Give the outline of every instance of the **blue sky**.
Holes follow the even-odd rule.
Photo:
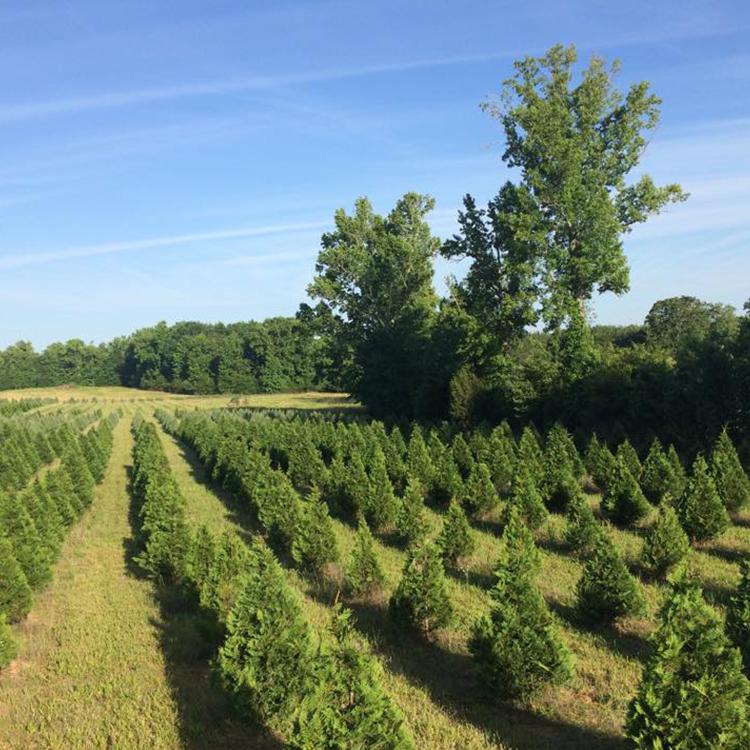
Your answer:
[[[541,53],[555,42],[576,43],[584,60],[594,53],[622,59],[621,86],[646,77],[664,100],[661,124],[652,138],[642,167],[660,181],[680,181],[693,197],[630,235],[625,243],[632,264],[632,291],[623,297],[603,296],[594,305],[599,323],[640,322],[654,300],[682,292],[740,306],[750,295],[750,10],[747,2],[530,2],[338,2],[162,1],[28,0],[0,5],[0,345],[26,338],[37,346],[72,337],[98,342],[162,320],[232,321],[294,313],[312,275],[320,237],[337,209],[366,194],[383,213],[407,189],[431,193],[438,203],[430,222],[438,236],[450,236],[462,195],[467,192],[486,202],[508,176],[501,162],[502,132],[477,105],[497,91],[518,56]],[[450,267],[438,264],[438,287]]]

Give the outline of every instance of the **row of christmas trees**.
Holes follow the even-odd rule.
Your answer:
[[[537,527],[548,513],[541,495],[554,504],[568,505],[567,539],[573,550],[586,560],[577,591],[582,618],[605,623],[643,610],[639,585],[580,491],[580,480],[588,467],[605,494],[604,507],[611,519],[631,524],[636,518],[622,516],[623,498],[643,496],[638,480],[648,489],[650,499],[660,504],[658,519],[648,534],[643,554],[644,571],[662,576],[686,555],[690,541],[680,522],[690,529],[693,540],[706,539],[725,528],[705,522],[715,515],[728,521],[724,504],[733,510],[745,503],[747,480],[728,436],[723,432],[712,453],[710,465],[699,456],[689,479],[672,449],[666,454],[656,440],[643,464],[628,443],[622,444],[615,455],[592,439],[584,464],[568,434],[559,426],[550,431],[543,452],[532,431],[524,431],[517,451],[524,457],[512,482],[505,510],[504,555],[496,571],[497,581],[491,592],[492,610],[477,622],[469,645],[492,695],[527,698],[545,682],[561,682],[571,674],[571,658],[560,640],[544,601],[533,582],[539,558],[527,525]],[[300,472],[304,465],[308,482],[312,473],[325,482],[334,507],[361,514],[360,526],[347,578],[352,591],[361,594],[380,585],[383,579],[371,534],[363,517],[384,517],[372,508],[373,501],[396,506],[392,513],[398,534],[412,545],[400,583],[390,601],[393,615],[426,632],[450,620],[451,606],[444,584],[443,563],[453,564],[472,551],[471,531],[462,504],[453,499],[436,545],[424,540],[423,494],[421,479],[408,479],[404,497],[394,501],[393,488],[374,492],[372,487],[385,486],[378,446],[372,452],[370,475],[356,471],[356,459],[348,466],[368,489],[361,493],[359,503],[350,502],[357,494],[342,492],[331,479],[338,456],[327,440],[329,464],[318,447],[318,461],[309,449],[311,441],[301,451],[285,440],[273,439],[273,433],[286,431],[279,421],[263,424],[261,440],[231,420],[186,419],[182,430],[213,469],[215,478],[234,481],[242,489],[243,470],[237,470],[236,459],[251,473],[248,456],[269,468],[257,455],[259,445],[304,488]],[[728,613],[727,629],[750,662],[750,585],[746,574]],[[424,467],[432,457],[420,448],[418,431],[405,451],[405,467]],[[466,486],[482,463],[469,451]],[[732,653],[726,634],[722,634],[725,652]],[[681,704],[672,706],[675,715],[687,708]],[[452,446],[461,456],[461,439]],[[297,461],[299,453],[308,456],[304,463]]]
[[[169,467],[154,425],[141,420],[134,426],[134,490],[139,529],[139,562],[159,583],[178,587],[207,621],[206,631],[214,634],[215,667],[222,684],[235,698],[240,711],[249,713],[283,736],[286,747],[298,749],[376,747],[386,750],[411,750],[413,744],[403,724],[403,717],[382,689],[380,670],[361,638],[355,634],[348,611],[336,608],[326,633],[316,637],[284,572],[271,550],[260,539],[247,546],[236,534],[228,532],[216,538],[203,526],[193,533],[186,519],[185,503]]]
[[[53,566],[59,555],[63,541],[69,529],[91,503],[95,484],[102,480],[112,446],[112,430],[118,415],[112,414],[80,437],[68,422],[51,431],[44,441],[35,442],[50,449],[33,454],[50,462],[59,456],[60,464],[19,491],[0,491],[0,667],[4,666],[14,657],[16,650],[9,625],[24,618],[31,608],[34,593],[44,587],[51,579]]]
[[[27,399],[0,400],[0,417],[5,417],[18,414],[23,414],[49,404],[55,403],[58,399],[48,398],[31,398]]]

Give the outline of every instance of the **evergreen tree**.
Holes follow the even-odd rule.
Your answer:
[[[57,552],[65,536],[66,530],[64,521],[59,512],[56,502],[47,491],[43,484],[38,479],[33,482],[32,490],[37,499],[40,508],[46,519],[47,527],[48,532],[53,543],[53,547]]]
[[[646,538],[641,557],[642,566],[651,576],[662,576],[686,557],[690,546],[688,537],[680,524],[679,519],[675,511],[670,505],[661,504],[657,520],[650,530]]]
[[[425,537],[429,531],[429,522],[427,517],[422,488],[417,479],[410,479],[407,485],[396,520],[396,530],[399,537],[404,544],[409,545]]]
[[[15,658],[17,651],[17,647],[10,627],[6,620],[5,615],[0,612],[0,670],[5,667]]]
[[[431,499],[438,504],[448,504],[453,498],[460,497],[463,491],[464,483],[462,477],[454,460],[452,452],[447,449],[442,451],[439,457],[435,460],[432,486]]]
[[[344,477],[344,492],[343,496],[344,502],[343,512],[353,518],[364,512],[368,504],[371,490],[371,483],[362,458],[359,453],[355,453],[345,470]]]
[[[0,529],[3,529],[11,545],[14,556],[21,568],[31,589],[38,590],[50,580],[51,576],[50,561],[48,553],[36,528],[28,512],[22,503],[7,496],[0,495]]]
[[[523,466],[538,485],[544,480],[544,456],[535,431],[528,425],[522,430],[518,445],[518,466]]]
[[[462,434],[458,433],[454,438],[452,442],[451,449],[452,456],[461,474],[462,479],[467,480],[475,462],[474,457],[468,444]]]
[[[481,517],[486,515],[496,508],[499,502],[499,498],[491,478],[489,470],[486,464],[479,462],[474,464],[464,487],[461,500],[464,507],[473,517]]]
[[[350,621],[351,613],[337,608],[332,618],[330,650],[321,651],[315,661],[311,683],[304,693],[294,714],[286,745],[295,750],[320,750],[324,748],[376,748],[380,750],[413,750],[414,745],[405,728],[402,714],[386,694],[382,686],[382,675],[378,664],[371,656],[364,641],[356,633]]]
[[[459,503],[455,500],[451,502],[447,512],[441,533],[437,540],[437,544],[441,551],[444,562],[449,565],[456,567],[462,559],[471,555],[475,547],[475,542],[465,513]]]
[[[292,544],[292,556],[296,564],[304,570],[315,575],[320,575],[327,563],[337,562],[339,556],[335,532],[328,511],[327,504],[322,501],[319,491],[315,488],[303,505],[300,522]]]
[[[314,486],[321,487],[327,486],[327,469],[318,449],[309,433],[304,429],[295,434],[288,447],[288,475],[294,486],[302,492],[309,492]]]
[[[637,481],[626,464],[625,455],[618,452],[616,460],[616,469],[602,499],[602,509],[612,521],[619,525],[625,526],[630,525],[642,519],[648,514],[650,507],[639,486]]]
[[[731,512],[735,512],[739,510],[750,502],[750,481],[743,468],[734,445],[725,428],[721,433],[717,441],[711,456],[711,469],[719,495],[726,509]]]
[[[592,510],[591,506],[584,495],[580,491],[569,503],[566,515],[566,530],[565,537],[567,545],[578,554],[583,557],[587,557],[592,551],[599,537],[604,533]]]
[[[48,472],[45,478],[45,489],[54,502],[65,526],[70,527],[80,515],[81,507],[69,476],[64,466],[55,470]]]
[[[398,505],[387,470],[385,459],[382,450],[378,447],[375,451],[370,476],[370,488],[363,510],[370,526],[378,530],[385,530],[394,524],[398,509]]]
[[[486,462],[490,470],[492,480],[498,493],[505,494],[509,492],[516,472],[516,462],[515,449],[511,439],[497,431],[493,431],[489,443]]]
[[[692,541],[704,541],[717,537],[725,531],[729,524],[729,518],[720,498],[714,481],[709,471],[708,466],[703,456],[699,455],[694,462],[692,474],[682,495],[677,501],[675,506],[682,526]]]
[[[93,477],[85,460],[77,441],[75,441],[62,457],[62,464],[67,471],[73,484],[74,490],[78,499],[79,503],[82,507],[88,507],[91,503],[93,499],[95,482]]]
[[[583,470],[582,463],[571,437],[564,427],[558,423],[548,432],[543,460],[543,475],[542,486],[545,497],[553,506],[562,508],[566,507],[578,482]]]
[[[194,582],[198,583],[198,577],[202,578],[199,584],[199,599],[201,606],[213,613],[220,622],[225,622],[244,586],[244,577],[251,569],[255,561],[251,552],[243,541],[234,533],[226,531],[217,539],[210,539],[202,534],[191,544],[191,569],[196,578]],[[200,557],[196,557],[197,543],[200,543]]]
[[[653,651],[647,663],[638,691],[629,708],[626,731],[632,745],[637,748],[683,748],[691,750],[739,750],[746,748],[750,734],[750,684],[742,673],[742,665],[739,651],[732,647],[723,630],[719,616],[703,599],[700,589],[683,576],[674,581],[662,608],[659,628],[653,638]]]
[[[750,555],[742,560],[740,567],[741,571],[741,579],[737,589],[730,601],[726,616],[726,629],[730,639],[741,652],[746,672],[750,674]]]
[[[381,587],[386,580],[379,562],[374,539],[365,520],[360,518],[352,552],[350,564],[347,570],[346,579],[349,590],[356,595],[366,595]]]
[[[0,531],[0,613],[4,614],[10,622],[17,622],[27,615],[31,607],[32,601],[32,593],[23,570],[14,556],[12,544],[4,534]]]
[[[532,530],[538,529],[546,520],[549,514],[535,483],[530,474],[520,466],[515,478],[514,477],[512,492],[507,505],[508,511],[517,508],[527,526]]]
[[[447,593],[444,570],[440,552],[434,544],[427,542],[410,550],[404,568],[402,578],[390,601],[390,610],[395,619],[426,634],[449,623],[454,613]]]
[[[585,562],[582,575],[577,584],[578,607],[581,618],[591,623],[610,623],[623,616],[639,614],[643,608],[643,599],[637,582],[629,572],[620,554],[612,542],[605,534],[601,534],[594,544],[591,555]]]
[[[608,486],[617,470],[617,460],[610,450],[607,445],[601,445],[596,454],[596,463],[591,474],[595,484],[602,492],[606,492]]]
[[[673,499],[679,498],[684,491],[687,481],[687,476],[681,460],[674,446],[671,443],[667,451],[667,458],[672,468],[674,486],[671,495]]]
[[[652,504],[659,504],[667,499],[676,497],[675,491],[679,489],[678,482],[675,477],[673,467],[662,447],[659,439],[655,438],[651,445],[647,456],[643,464],[640,485],[645,496]]]
[[[420,481],[428,494],[432,492],[432,482],[434,470],[429,452],[425,443],[422,431],[419,425],[414,425],[409,441],[407,451],[406,468],[407,478],[415,477]]]
[[[601,449],[601,445],[595,432],[590,439],[583,459],[585,468],[589,475],[593,477],[599,464],[599,453]]]
[[[497,582],[491,592],[491,612],[477,619],[468,646],[478,664],[482,681],[493,696],[498,698],[528,700],[546,683],[559,684],[570,678],[572,671],[572,658],[560,638],[546,604],[535,583],[535,578],[539,564],[539,556],[531,536],[518,511],[513,510],[503,533],[503,552],[496,570]]]
[[[637,453],[629,441],[626,439],[618,446],[616,458],[623,460],[628,470],[635,480],[639,482],[642,471],[642,465]]]
[[[312,649],[310,629],[296,596],[290,588],[280,567],[268,550],[257,548],[257,560],[244,580],[244,585],[234,606],[227,619],[227,637],[219,652],[217,663],[223,684],[235,695],[239,703],[259,718],[275,727],[283,726],[283,720],[290,715],[309,680]]]

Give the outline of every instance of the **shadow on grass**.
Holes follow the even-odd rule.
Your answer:
[[[178,715],[181,746],[186,750],[212,750],[219,748],[230,750],[281,750],[283,744],[264,727],[239,715],[229,695],[216,681],[210,668],[210,660],[216,656],[223,634],[223,629],[210,614],[200,609],[194,593],[175,586],[154,585],[154,597],[159,606],[160,617],[149,622],[157,633],[165,661],[165,671]],[[128,574],[139,579],[147,579],[146,573],[136,561],[139,552],[137,503],[132,489],[132,467],[128,467],[128,491],[131,498],[129,517],[131,536],[123,540],[123,551]]]
[[[717,542],[708,542],[697,547],[698,550],[727,562],[739,564],[744,559],[750,557],[750,551],[726,547]]]
[[[580,633],[592,635],[601,640],[608,650],[628,658],[644,661],[650,650],[650,645],[648,639],[636,633],[624,632],[613,626],[590,624],[583,619],[575,606],[548,597],[548,605],[552,611],[570,627]]]
[[[736,589],[727,585],[722,585],[715,582],[711,582],[702,584],[702,590],[707,601],[712,604],[725,607],[729,605],[732,596],[736,593]]]
[[[448,712],[479,728],[495,741],[523,750],[551,747],[567,750],[623,750],[626,746],[625,741],[621,738],[540,715],[531,709],[507,703],[490,702],[478,684],[472,658],[467,655],[448,651],[437,644],[408,633],[392,622],[384,605],[372,602],[350,602],[359,628],[369,638],[374,650],[385,658],[391,671],[404,677],[411,683],[425,690],[434,702]]]

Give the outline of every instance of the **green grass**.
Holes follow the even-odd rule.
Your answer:
[[[361,408],[345,394],[339,393],[315,392],[275,393],[246,395],[242,394],[202,395],[194,396],[113,386],[58,386],[0,391],[0,399],[55,398],[60,402],[81,401],[96,401],[104,405],[108,403],[136,403],[147,410],[158,406],[188,408],[217,408],[229,406],[258,407],[273,409],[289,409],[356,410]],[[59,408],[60,404],[51,404],[39,410],[52,410]]]

